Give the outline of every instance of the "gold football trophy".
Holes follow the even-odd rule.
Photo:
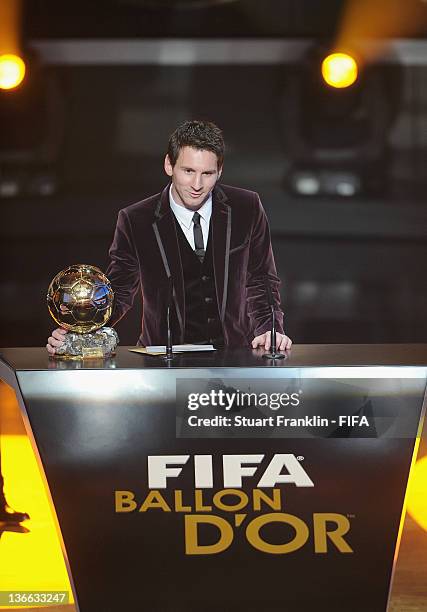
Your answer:
[[[47,303],[50,314],[57,324],[68,331],[64,338],[64,344],[56,349],[54,357],[61,359],[71,359],[104,358],[112,356],[118,343],[118,336],[114,329],[105,325],[111,317],[114,295],[111,285],[107,277],[97,267],[84,264],[73,265],[58,273],[49,285],[47,296]]]

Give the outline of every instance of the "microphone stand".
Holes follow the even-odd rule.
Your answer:
[[[269,353],[265,353],[262,357],[267,359],[278,360],[286,358],[283,353],[277,352],[276,339],[276,327],[275,316],[274,303],[271,289],[267,275],[265,278],[265,284],[269,305],[271,312],[271,347]]]
[[[171,328],[170,321],[170,316],[171,306],[173,294],[173,284],[172,277],[169,277],[168,298],[167,310],[166,317],[167,331],[166,354],[162,359],[168,363],[170,363],[174,358],[172,340]]]

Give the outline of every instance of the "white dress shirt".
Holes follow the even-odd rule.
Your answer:
[[[212,211],[212,192],[209,196],[205,203],[196,211],[189,210],[183,206],[176,203],[172,194],[172,185],[169,190],[169,200],[171,208],[178,222],[192,249],[195,250],[194,237],[194,227],[193,218],[194,212],[198,212],[200,215],[200,222],[202,230],[204,246],[205,251],[206,251],[209,232],[209,228]]]

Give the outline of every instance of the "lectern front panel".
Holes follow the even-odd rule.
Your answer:
[[[198,368],[43,370],[17,371],[23,402],[53,498],[69,560],[80,610],[188,612],[221,610],[272,612],[284,611],[385,612],[406,486],[422,411],[427,375],[424,367],[233,368]]]

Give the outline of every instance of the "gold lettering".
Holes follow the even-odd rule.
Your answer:
[[[217,554],[227,549],[233,540],[233,530],[230,524],[224,519],[215,515],[185,515],[185,543],[187,555],[205,554]],[[198,541],[198,525],[203,523],[213,525],[219,529],[219,538],[216,543],[209,545],[201,545]]]
[[[149,509],[161,509],[165,512],[171,512],[171,509],[161,494],[158,490],[153,490],[149,492],[139,510],[139,512],[144,512]]]
[[[271,513],[257,517],[250,522],[246,530],[247,539],[251,543],[253,547],[263,552],[274,554],[286,554],[299,549],[307,542],[309,535],[309,531],[307,525],[300,519],[293,515],[285,513]],[[284,523],[293,527],[295,531],[295,537],[290,541],[283,544],[271,544],[262,539],[259,532],[262,527],[267,524],[272,522]]]
[[[327,553],[327,536],[341,553],[352,553],[353,551],[343,537],[350,529],[350,523],[347,517],[341,514],[327,513],[313,513],[314,531],[314,535],[315,553]],[[334,522],[336,525],[336,529],[332,531],[327,531],[326,522]]]
[[[216,493],[213,498],[213,502],[216,507],[222,510],[230,512],[236,512],[247,506],[248,502],[248,498],[247,494],[240,490],[234,489],[224,489]],[[234,495],[241,500],[232,505],[228,505],[222,502],[223,497]]]
[[[138,504],[134,500],[134,493],[130,491],[125,491],[115,490],[115,513],[126,512],[131,512],[135,510]]]
[[[198,512],[208,512],[212,511],[212,506],[204,506],[203,503],[203,491],[201,490],[197,490],[196,488],[195,493],[195,510]]]
[[[281,510],[281,489],[273,489],[273,498],[269,497],[267,493],[259,489],[253,489],[253,507],[255,511],[261,511],[261,500],[270,507],[275,510]]]
[[[175,502],[175,511],[178,512],[189,512],[193,511],[191,506],[185,506],[183,505],[182,490],[175,490],[174,494]]]

